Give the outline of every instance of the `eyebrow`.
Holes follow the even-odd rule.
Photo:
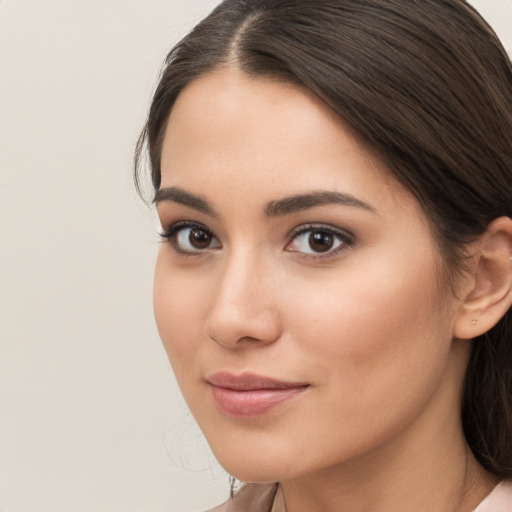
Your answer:
[[[214,209],[209,205],[207,201],[199,196],[188,192],[178,187],[171,187],[167,188],[162,188],[157,191],[153,200],[153,203],[157,205],[162,202],[174,202],[189,207],[212,217],[218,217],[218,216]]]
[[[285,215],[309,209],[315,207],[325,205],[340,205],[359,208],[366,210],[375,214],[377,214],[376,210],[369,204],[349,194],[345,193],[326,191],[318,191],[289,197],[270,202],[265,209],[265,215],[268,217],[273,217]]]
[[[375,214],[379,214],[372,206],[350,194],[337,192],[325,191],[317,191],[309,193],[296,195],[269,202],[264,209],[264,213],[266,217],[275,217],[287,215],[319,206],[328,205],[339,205],[360,208]],[[189,207],[214,218],[219,217],[218,213],[214,209],[206,200],[199,196],[186,191],[179,187],[159,188],[152,203],[157,204],[164,202],[174,202]]]

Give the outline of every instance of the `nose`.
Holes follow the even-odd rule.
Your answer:
[[[257,261],[257,257],[246,254],[231,257],[222,270],[209,313],[206,320],[205,329],[206,335],[220,345],[230,349],[240,348],[249,344],[267,344],[275,342],[281,336],[281,327],[277,305],[277,289],[276,282],[262,263]]]

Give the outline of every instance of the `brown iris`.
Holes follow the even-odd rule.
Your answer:
[[[321,253],[329,251],[333,247],[334,243],[334,236],[330,233],[326,231],[314,231],[310,234],[308,242],[312,250],[316,252]]]
[[[191,246],[197,249],[205,249],[209,247],[212,241],[212,236],[209,232],[199,228],[194,228],[190,230],[189,239]]]

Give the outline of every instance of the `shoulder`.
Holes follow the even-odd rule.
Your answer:
[[[223,504],[216,507],[205,512],[270,512],[277,489],[277,484],[246,484],[234,497]]]

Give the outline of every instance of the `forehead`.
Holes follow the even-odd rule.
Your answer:
[[[273,200],[281,196],[321,189],[366,196],[364,201],[394,204],[399,195],[398,205],[416,200],[399,185],[385,166],[351,131],[341,119],[327,105],[311,92],[300,86],[273,80],[251,77],[235,69],[220,69],[201,77],[187,87],[179,97],[171,113],[165,134],[162,153],[162,187],[178,186],[196,193],[208,193],[214,202],[220,198],[227,199],[226,191],[245,195],[251,199]]]

